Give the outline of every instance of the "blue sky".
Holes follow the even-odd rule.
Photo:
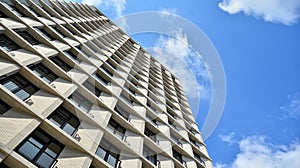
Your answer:
[[[128,1],[124,0],[84,0],[84,2],[94,4],[110,18],[114,18],[131,13],[147,11],[165,11],[174,13],[191,21],[204,31],[219,52],[225,70],[227,81],[227,97],[223,115],[214,133],[205,141],[210,155],[213,160],[215,167],[220,168],[230,167],[235,168],[255,167],[270,168],[274,167],[283,168],[288,163],[291,168],[300,167],[300,89],[300,0],[290,0],[283,2],[279,0],[212,0],[208,1],[198,0],[181,1],[177,0],[166,0],[162,1],[156,0],[147,1],[135,0]],[[144,34],[133,37],[146,48],[157,47],[167,48],[164,44],[174,43],[169,49],[176,48],[176,43],[170,38],[159,35]],[[204,89],[210,86],[205,82],[202,92],[207,91],[208,95],[202,102],[200,109],[200,113],[197,117],[201,127],[207,110],[209,95],[209,91]],[[179,32],[178,37],[185,42],[185,36]],[[182,48],[183,52],[189,52],[187,48]],[[204,80],[207,80],[204,72]]]

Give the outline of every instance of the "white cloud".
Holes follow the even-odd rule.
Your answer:
[[[198,54],[193,52],[189,47],[188,43],[188,39],[186,35],[182,33],[181,29],[179,29],[175,32],[172,33],[174,38],[161,36],[157,41],[154,46],[152,50],[152,55],[155,57],[173,73],[179,78],[187,96],[192,99],[197,98],[205,99],[209,97],[209,93],[210,89],[208,88],[207,83],[209,81],[209,77],[204,65],[204,63],[201,58]]]
[[[82,3],[84,3],[96,6],[97,7],[109,8],[114,9],[116,13],[116,17],[118,17],[122,16],[122,12],[126,9],[125,4],[126,6],[126,0],[82,0]]]
[[[218,163],[215,165],[214,164],[214,168],[226,168],[226,164]]]
[[[298,0],[224,0],[217,5],[223,10],[231,14],[235,14],[241,12],[245,13],[247,15],[251,15],[255,17],[261,17],[266,21],[276,23],[281,23],[287,25],[295,24],[300,17],[300,1]]]
[[[284,114],[283,119],[287,119],[285,118],[292,119],[298,119],[300,116],[300,93],[295,93],[297,94],[291,95],[288,96],[289,102],[289,103],[282,106],[280,108],[281,111],[285,113]]]
[[[177,9],[175,8],[171,9],[167,8],[163,8],[161,11],[163,16],[168,16],[172,14],[176,14],[177,13]]]
[[[237,142],[237,141],[234,140],[234,137],[235,133],[233,132],[229,133],[231,134],[225,135],[219,135],[220,139],[224,142],[228,143],[230,145]]]
[[[300,168],[300,145],[298,141],[290,143],[289,145],[275,145],[268,142],[266,137],[262,136],[250,136],[245,138],[238,142],[239,147],[240,151],[236,156],[234,160],[229,164],[219,163],[214,166],[219,166],[219,168],[259,168]]]

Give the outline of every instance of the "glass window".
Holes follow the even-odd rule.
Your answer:
[[[147,159],[152,163],[155,165],[157,165],[157,156],[156,152],[155,152],[145,145],[144,144],[143,152],[143,156]]]
[[[67,37],[59,30],[58,29],[58,28],[54,26],[50,27],[58,34],[64,38],[65,37]]]
[[[36,45],[41,43],[38,41],[26,31],[16,31],[17,35],[18,34],[24,39],[32,45]]]
[[[40,63],[41,64],[34,65],[29,67],[32,71],[45,81],[46,83],[50,83],[54,81],[54,80],[58,78],[58,76],[47,68],[47,67]]]
[[[129,113],[128,113],[122,108],[118,106],[117,105],[114,109],[117,113],[121,115],[124,119],[128,120],[129,118]]]
[[[37,166],[43,168],[48,168],[53,167],[58,156],[61,152],[64,147],[64,145],[57,141],[53,138],[43,131],[39,129],[37,129],[16,148],[16,151],[21,155],[30,161]]]
[[[85,55],[85,56],[90,57],[90,55],[84,50],[80,48],[82,47],[76,46],[76,47],[77,49]]]
[[[42,17],[39,13],[34,10],[29,7],[31,6],[26,6],[28,10],[34,14],[34,15],[38,17]]]
[[[10,109],[11,109],[11,106],[10,106],[2,100],[0,98],[0,115],[4,114],[6,112]]]
[[[0,34],[0,46],[5,50],[8,52],[22,48],[19,46],[19,45],[14,42],[4,34]]]
[[[75,62],[80,63],[83,61],[79,58],[77,58],[79,57],[72,52],[70,51],[64,51],[65,56],[66,55],[75,61]]]
[[[110,76],[113,76],[113,73],[111,72],[106,68],[102,65],[102,66],[99,67]]]
[[[20,10],[14,6],[13,5],[9,5],[9,8],[17,15],[21,17],[25,17],[26,15]]]
[[[76,131],[80,124],[80,123],[79,119],[64,108],[62,107],[60,107],[52,113],[48,118],[48,119],[63,130],[70,135],[73,135]]]
[[[18,97],[23,100],[25,100],[28,98],[38,90],[38,88],[23,77],[19,74],[18,73],[13,75],[12,75],[1,80],[0,83],[9,90],[13,93]]]
[[[156,142],[156,134],[151,131],[151,130],[146,127],[144,133],[145,135],[149,137],[149,138],[155,142]]]
[[[92,93],[98,97],[99,97],[102,91],[95,86],[95,85],[88,81],[86,81],[86,82],[82,84]]]
[[[98,79],[100,82],[106,84],[104,85],[108,85],[110,82],[103,77],[98,73],[97,73],[93,76],[97,77],[95,78]]]
[[[78,92],[77,91],[73,93],[69,98],[73,103],[74,104],[79,107],[79,108],[85,112],[88,112],[91,108],[93,104]]]
[[[108,127],[113,133],[114,134],[118,137],[118,138],[123,139],[125,134],[126,129],[123,127],[118,123],[114,120],[112,119],[110,119],[108,126]]]
[[[118,165],[118,163],[120,155],[120,150],[112,144],[110,143],[105,139],[103,139],[97,149],[96,154],[111,165],[116,168]]]
[[[7,17],[0,9],[0,18],[7,18]]]
[[[173,149],[173,157],[179,161],[179,162],[183,163],[182,156],[180,153]]]
[[[43,36],[50,41],[54,40],[54,38],[48,33],[43,29],[39,28],[34,28],[35,30]]]
[[[57,66],[61,68],[66,72],[67,72],[71,69],[73,68],[70,66],[57,56],[55,57],[50,58]]]
[[[9,166],[8,166],[2,161],[0,164],[0,168],[9,168]]]
[[[205,164],[203,160],[202,160],[200,155],[199,155],[193,151],[194,155],[195,158],[203,164]]]
[[[195,146],[199,148],[199,146],[196,142],[196,141],[189,137],[190,142],[194,144]]]

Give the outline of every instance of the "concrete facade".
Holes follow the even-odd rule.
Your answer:
[[[29,167],[78,168],[100,168],[104,167],[129,168],[210,168],[212,164],[192,112],[190,108],[179,80],[169,71],[112,22],[96,8],[88,5],[61,1],[23,0],[0,0],[0,163],[0,167],[22,168]]]

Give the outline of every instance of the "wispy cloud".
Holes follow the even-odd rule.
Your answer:
[[[152,54],[164,65],[173,73],[179,78],[185,90],[186,95],[191,98],[199,97],[199,92],[202,99],[208,98],[210,90],[207,83],[209,83],[209,76],[207,72],[203,61],[200,56],[189,48],[187,35],[183,34],[181,29],[176,30],[178,31],[173,32],[173,37],[175,38],[162,36],[157,40],[152,50]]]
[[[219,138],[224,142],[229,143],[227,144],[232,145],[233,143],[237,143],[236,139],[235,141],[234,139],[235,133],[233,132],[229,133],[231,134],[225,135],[219,135]]]
[[[126,9],[126,0],[82,0],[82,3],[90,4],[91,5],[95,5],[97,7],[109,8],[114,10],[116,14],[116,17],[118,17],[122,16],[122,12]]]
[[[280,118],[287,119],[299,119],[300,115],[300,93],[297,93],[293,95],[289,95],[288,97],[289,103],[286,104],[280,107],[280,109],[283,113],[284,111],[283,117]]]
[[[236,156],[232,163],[227,164],[221,163],[216,164],[215,167],[219,166],[219,168],[247,168],[251,167],[260,168],[287,168],[285,167],[294,168],[300,168],[300,145],[298,141],[290,143],[289,145],[276,145],[268,142],[266,136],[250,136],[245,138],[238,142],[239,147],[240,151]]]
[[[82,0],[82,3],[90,4],[102,9],[108,9],[114,13],[115,14],[115,18],[119,18],[123,16],[123,13],[126,9],[126,0]],[[126,31],[128,28],[127,22],[126,18],[122,18],[117,22],[118,26],[126,32]]]
[[[175,8],[172,9],[168,8],[163,8],[161,11],[163,16],[168,16],[172,14],[176,14],[177,13],[177,9]]]
[[[242,12],[246,14],[247,15],[251,15],[258,18],[263,18],[265,21],[270,22],[277,23],[281,23],[285,25],[291,25],[297,22],[297,21],[300,17],[300,1],[298,0],[244,0],[223,0],[223,1],[218,4],[218,5],[222,10],[227,12],[231,14],[236,14],[240,12]]]

